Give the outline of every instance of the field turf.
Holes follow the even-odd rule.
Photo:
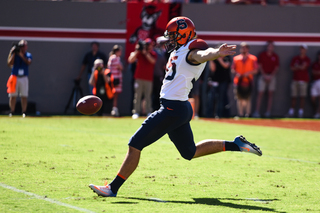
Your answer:
[[[262,157],[250,154],[234,152],[224,152],[188,161],[182,159],[167,135],[143,150],[138,168],[120,189],[116,198],[97,197],[89,188],[89,184],[103,185],[104,181],[112,181],[118,170],[126,153],[128,140],[140,126],[143,119],[120,118],[81,116],[59,117],[14,117],[0,116],[0,212],[127,212],[147,213],[160,212],[198,212],[217,212],[221,213],[248,212],[320,212],[320,132],[312,131],[222,123],[200,119],[191,121],[195,141],[211,138],[233,140],[235,136],[242,134],[250,141],[256,143],[264,153]]]

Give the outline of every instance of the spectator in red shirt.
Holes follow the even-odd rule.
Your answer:
[[[279,67],[279,59],[278,55],[274,52],[274,45],[272,41],[268,41],[267,43],[266,50],[259,55],[258,57],[258,61],[259,67],[261,74],[258,79],[258,95],[257,100],[256,109],[253,115],[253,117],[260,117],[260,112],[259,114],[261,103],[261,101],[264,93],[267,88],[268,91],[268,98],[267,109],[265,115],[265,117],[270,117],[270,115],[272,104],[273,96],[276,86],[276,78],[275,76],[278,71]]]
[[[320,118],[320,51],[318,51],[316,60],[312,65],[312,72],[311,72],[313,83],[311,89],[311,98],[314,108],[316,112],[314,116],[314,118]],[[316,102],[317,101],[318,98],[318,107]]]
[[[135,51],[131,53],[128,59],[128,62],[131,63],[137,62],[134,77],[135,82],[134,83],[134,97],[133,104],[134,106],[132,118],[136,120],[139,116],[141,111],[141,102],[142,96],[144,96],[145,102],[145,106],[146,114],[149,115],[152,111],[152,106],[151,99],[153,83],[154,68],[155,66],[157,55],[153,49],[154,45],[151,39],[147,37],[143,42],[139,42],[136,47]]]
[[[300,118],[303,117],[305,100],[307,95],[307,89],[309,80],[309,76],[308,69],[310,65],[310,59],[307,55],[307,46],[304,44],[300,46],[300,55],[293,57],[292,61],[291,62],[290,67],[293,73],[293,80],[291,84],[291,106],[288,113],[288,117],[293,117],[294,115],[294,109],[296,105],[297,99],[299,96],[300,98],[300,103],[298,115]]]

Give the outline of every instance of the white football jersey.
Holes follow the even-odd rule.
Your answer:
[[[181,46],[178,50],[174,50],[170,55],[169,59],[166,66],[166,74],[161,88],[160,97],[169,100],[175,100],[184,101],[188,100],[188,96],[193,86],[192,82],[194,78],[197,81],[206,66],[206,62],[201,64],[195,65],[188,63],[187,58],[189,51],[193,49],[205,49],[202,47],[208,45],[204,41],[199,39],[189,41],[186,45]]]

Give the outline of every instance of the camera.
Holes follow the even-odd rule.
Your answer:
[[[138,51],[142,51],[142,50],[146,49],[146,42],[144,41],[138,41],[137,47],[138,45],[137,49]]]
[[[12,52],[12,53],[16,53],[16,54],[20,52],[20,47],[18,43],[17,42],[13,42],[12,45],[13,49],[14,48]]]

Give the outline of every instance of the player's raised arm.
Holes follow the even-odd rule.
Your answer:
[[[188,56],[188,60],[193,63],[203,63],[207,61],[214,60],[220,57],[224,57],[229,55],[233,55],[237,52],[233,51],[236,49],[236,45],[231,45],[223,44],[218,48],[211,48],[211,47],[204,50],[197,49],[193,50],[192,50]]]

